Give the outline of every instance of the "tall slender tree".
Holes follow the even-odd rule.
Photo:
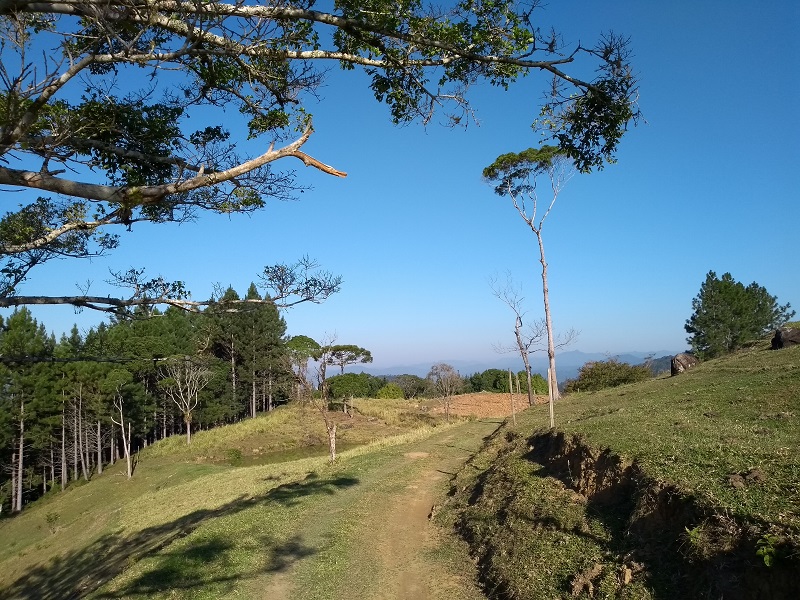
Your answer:
[[[509,196],[515,209],[534,234],[538,245],[538,256],[541,267],[542,288],[547,340],[550,421],[550,428],[555,427],[554,402],[559,396],[556,366],[556,338],[553,326],[548,277],[548,265],[545,254],[543,235],[543,227],[563,187],[575,172],[574,162],[562,148],[551,146],[545,146],[539,149],[532,148],[519,153],[508,153],[497,158],[494,163],[484,169],[483,176],[487,181],[495,184],[495,193],[501,196]],[[541,175],[548,180],[551,192],[550,199],[544,201],[544,206],[540,206],[537,191],[537,179]]]

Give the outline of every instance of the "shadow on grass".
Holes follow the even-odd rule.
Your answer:
[[[173,551],[167,550],[171,543],[190,534],[208,520],[234,515],[252,507],[274,504],[292,507],[311,495],[329,494],[357,485],[360,480],[350,477],[321,478],[312,473],[304,481],[279,486],[258,497],[243,496],[217,508],[197,510],[173,521],[126,535],[122,532],[109,533],[80,549],[74,550],[29,571],[5,588],[0,588],[0,598],[19,600],[64,600],[82,598],[92,593],[140,560],[158,553],[159,563],[117,591],[101,594],[100,598],[122,598],[145,597],[170,590],[191,589],[229,582],[231,586],[242,577],[254,576],[258,573],[243,573],[230,555],[234,544],[223,535],[201,539],[187,547]],[[304,545],[301,537],[296,536],[279,542],[268,537],[258,540],[268,557],[262,572],[284,572],[295,562],[315,553],[317,549]]]

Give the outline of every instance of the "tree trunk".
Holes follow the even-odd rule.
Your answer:
[[[509,378],[510,401],[511,407],[512,421],[515,426],[516,424],[516,415],[514,397],[513,387],[512,380],[512,372],[510,368],[508,372]]]
[[[549,391],[550,427],[555,427],[554,420],[554,401],[558,399],[559,395],[557,383],[556,367],[555,346],[551,312],[550,306],[547,273],[547,267],[542,236],[540,230],[535,230],[538,242],[542,267],[543,295],[545,315],[545,319],[548,341],[549,375],[550,382]]]
[[[102,445],[101,428],[101,424],[99,420],[97,422],[97,438],[96,442],[97,462],[97,473],[98,475],[102,474],[103,469],[102,458]]]
[[[234,346],[234,340],[231,336],[230,352],[231,368],[232,392],[232,405],[237,406],[237,386],[235,357]],[[237,407],[236,413],[240,414]]]
[[[109,464],[113,465],[115,461],[116,443],[116,435],[113,422],[110,426],[110,460]]]
[[[78,449],[81,468],[84,479],[88,481],[89,477],[87,467],[87,460],[84,452],[85,442],[84,444],[85,433],[83,429],[82,412],[82,390],[79,390],[78,419]]]
[[[16,494],[17,486],[17,480],[16,475],[17,471],[16,467],[17,459],[17,453],[13,451],[12,455],[11,470],[11,485],[12,483],[11,492],[11,512],[17,512],[17,492]]]
[[[117,410],[119,414],[119,421],[116,421],[112,416],[112,421],[120,427],[123,447],[127,465],[127,477],[129,480],[132,476],[131,447],[131,432],[130,423],[128,423],[127,437],[126,434],[124,416],[124,401],[122,397],[117,394],[114,399],[114,406]]]
[[[127,441],[125,445],[126,450],[127,472],[127,476],[129,480],[132,476],[132,459],[131,455],[132,451],[132,444],[131,425],[130,421],[128,422]],[[124,426],[122,429],[124,430]]]
[[[528,381],[528,398],[529,406],[533,406],[535,402],[531,386],[531,369],[528,350],[523,342],[521,333],[522,321],[518,314],[515,324],[515,334],[518,346],[524,365]]]
[[[554,401],[553,403],[554,395],[554,382],[551,373],[550,369],[548,369],[549,406],[550,428],[555,428],[554,419]]]
[[[77,421],[77,409],[73,414],[73,481],[77,481],[78,477],[78,462],[79,464],[77,434],[78,430]]]
[[[335,422],[331,422],[327,424],[327,429],[329,441],[329,447],[330,461],[333,463],[336,459],[336,434],[337,426]]]
[[[22,507],[23,466],[24,460],[24,400],[20,399],[19,442],[17,468],[16,511],[20,512]]]
[[[187,445],[191,444],[191,414],[184,414],[184,421],[186,428]]]
[[[66,425],[65,404],[62,397],[62,424],[61,447],[61,488],[62,492],[66,488],[68,473],[68,468],[66,454]]]
[[[254,370],[251,374],[252,376],[251,402],[251,417],[255,418],[257,411],[257,397],[256,374]]]

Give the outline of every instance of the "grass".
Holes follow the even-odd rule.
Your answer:
[[[306,545],[291,534],[299,523],[310,518],[314,498],[325,498],[358,482],[358,472],[378,454],[448,429],[401,416],[409,404],[362,400],[353,419],[341,414],[340,440],[353,447],[340,456],[349,467],[328,464],[324,447],[320,456],[260,465],[235,466],[259,455],[286,454],[286,447],[316,446],[325,431],[319,414],[306,407],[285,407],[256,419],[194,436],[190,447],[181,436],[161,441],[142,452],[134,477],[128,481],[119,462],[88,483],[72,486],[62,493],[49,494],[16,517],[0,523],[0,597],[58,599],[71,596],[145,598],[160,596],[156,591],[166,585],[178,590],[168,597],[217,598],[229,593],[234,583],[275,569],[304,555]],[[118,574],[114,582],[99,585]]]
[[[556,424],[567,440],[574,436],[589,448],[609,450],[642,473],[636,485],[651,487],[636,493],[674,494],[673,506],[691,505],[698,520],[672,530],[646,531],[654,536],[648,549],[642,529],[629,529],[647,507],[645,497],[604,505],[574,493],[568,472],[556,478],[553,470],[531,459],[535,439],[547,433],[547,407],[535,407],[518,416],[517,427],[505,426],[454,480],[452,501],[441,518],[456,525],[470,541],[488,583],[512,598],[622,597],[627,598],[673,597],[696,577],[689,597],[701,597],[718,582],[702,580],[715,567],[723,574],[735,555],[742,595],[754,592],[745,585],[773,586],[764,597],[797,597],[797,583],[791,575],[800,565],[800,346],[773,352],[764,343],[746,351],[700,364],[685,374],[595,392],[570,394],[556,404]]]
[[[141,452],[142,459],[166,458],[170,461],[236,462],[240,460],[252,465],[260,456],[267,463],[269,455],[285,453],[277,458],[283,460],[295,457],[291,453],[299,449],[327,447],[327,434],[323,420],[313,406],[295,403],[235,424],[193,434],[191,445],[187,445],[184,436],[172,436]],[[336,412],[331,413],[339,423],[337,441],[345,447],[353,447],[371,442],[421,426],[424,422],[413,417],[413,407],[406,401],[375,400],[359,399],[354,404],[357,408],[352,417]]]

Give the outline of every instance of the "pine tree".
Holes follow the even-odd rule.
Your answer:
[[[54,339],[46,334],[46,329],[35,320],[28,309],[23,308],[14,311],[5,324],[0,341],[0,354],[8,362],[2,373],[2,392],[0,396],[0,411],[8,414],[6,437],[10,434],[11,475],[11,510],[16,513],[22,509],[24,499],[29,492],[36,494],[34,487],[38,487],[42,449],[50,446],[53,417],[57,410],[53,397],[52,386],[47,384],[52,378],[51,365],[35,362],[53,354]],[[4,472],[0,477],[7,476]]]
[[[685,330],[691,335],[687,339],[694,353],[701,358],[713,358],[736,350],[761,338],[790,319],[795,314],[788,303],[782,306],[778,304],[776,297],[769,294],[765,288],[754,282],[747,287],[733,279],[730,273],[726,273],[719,279],[714,271],[709,271],[697,297],[692,300],[693,315],[686,321]]]

